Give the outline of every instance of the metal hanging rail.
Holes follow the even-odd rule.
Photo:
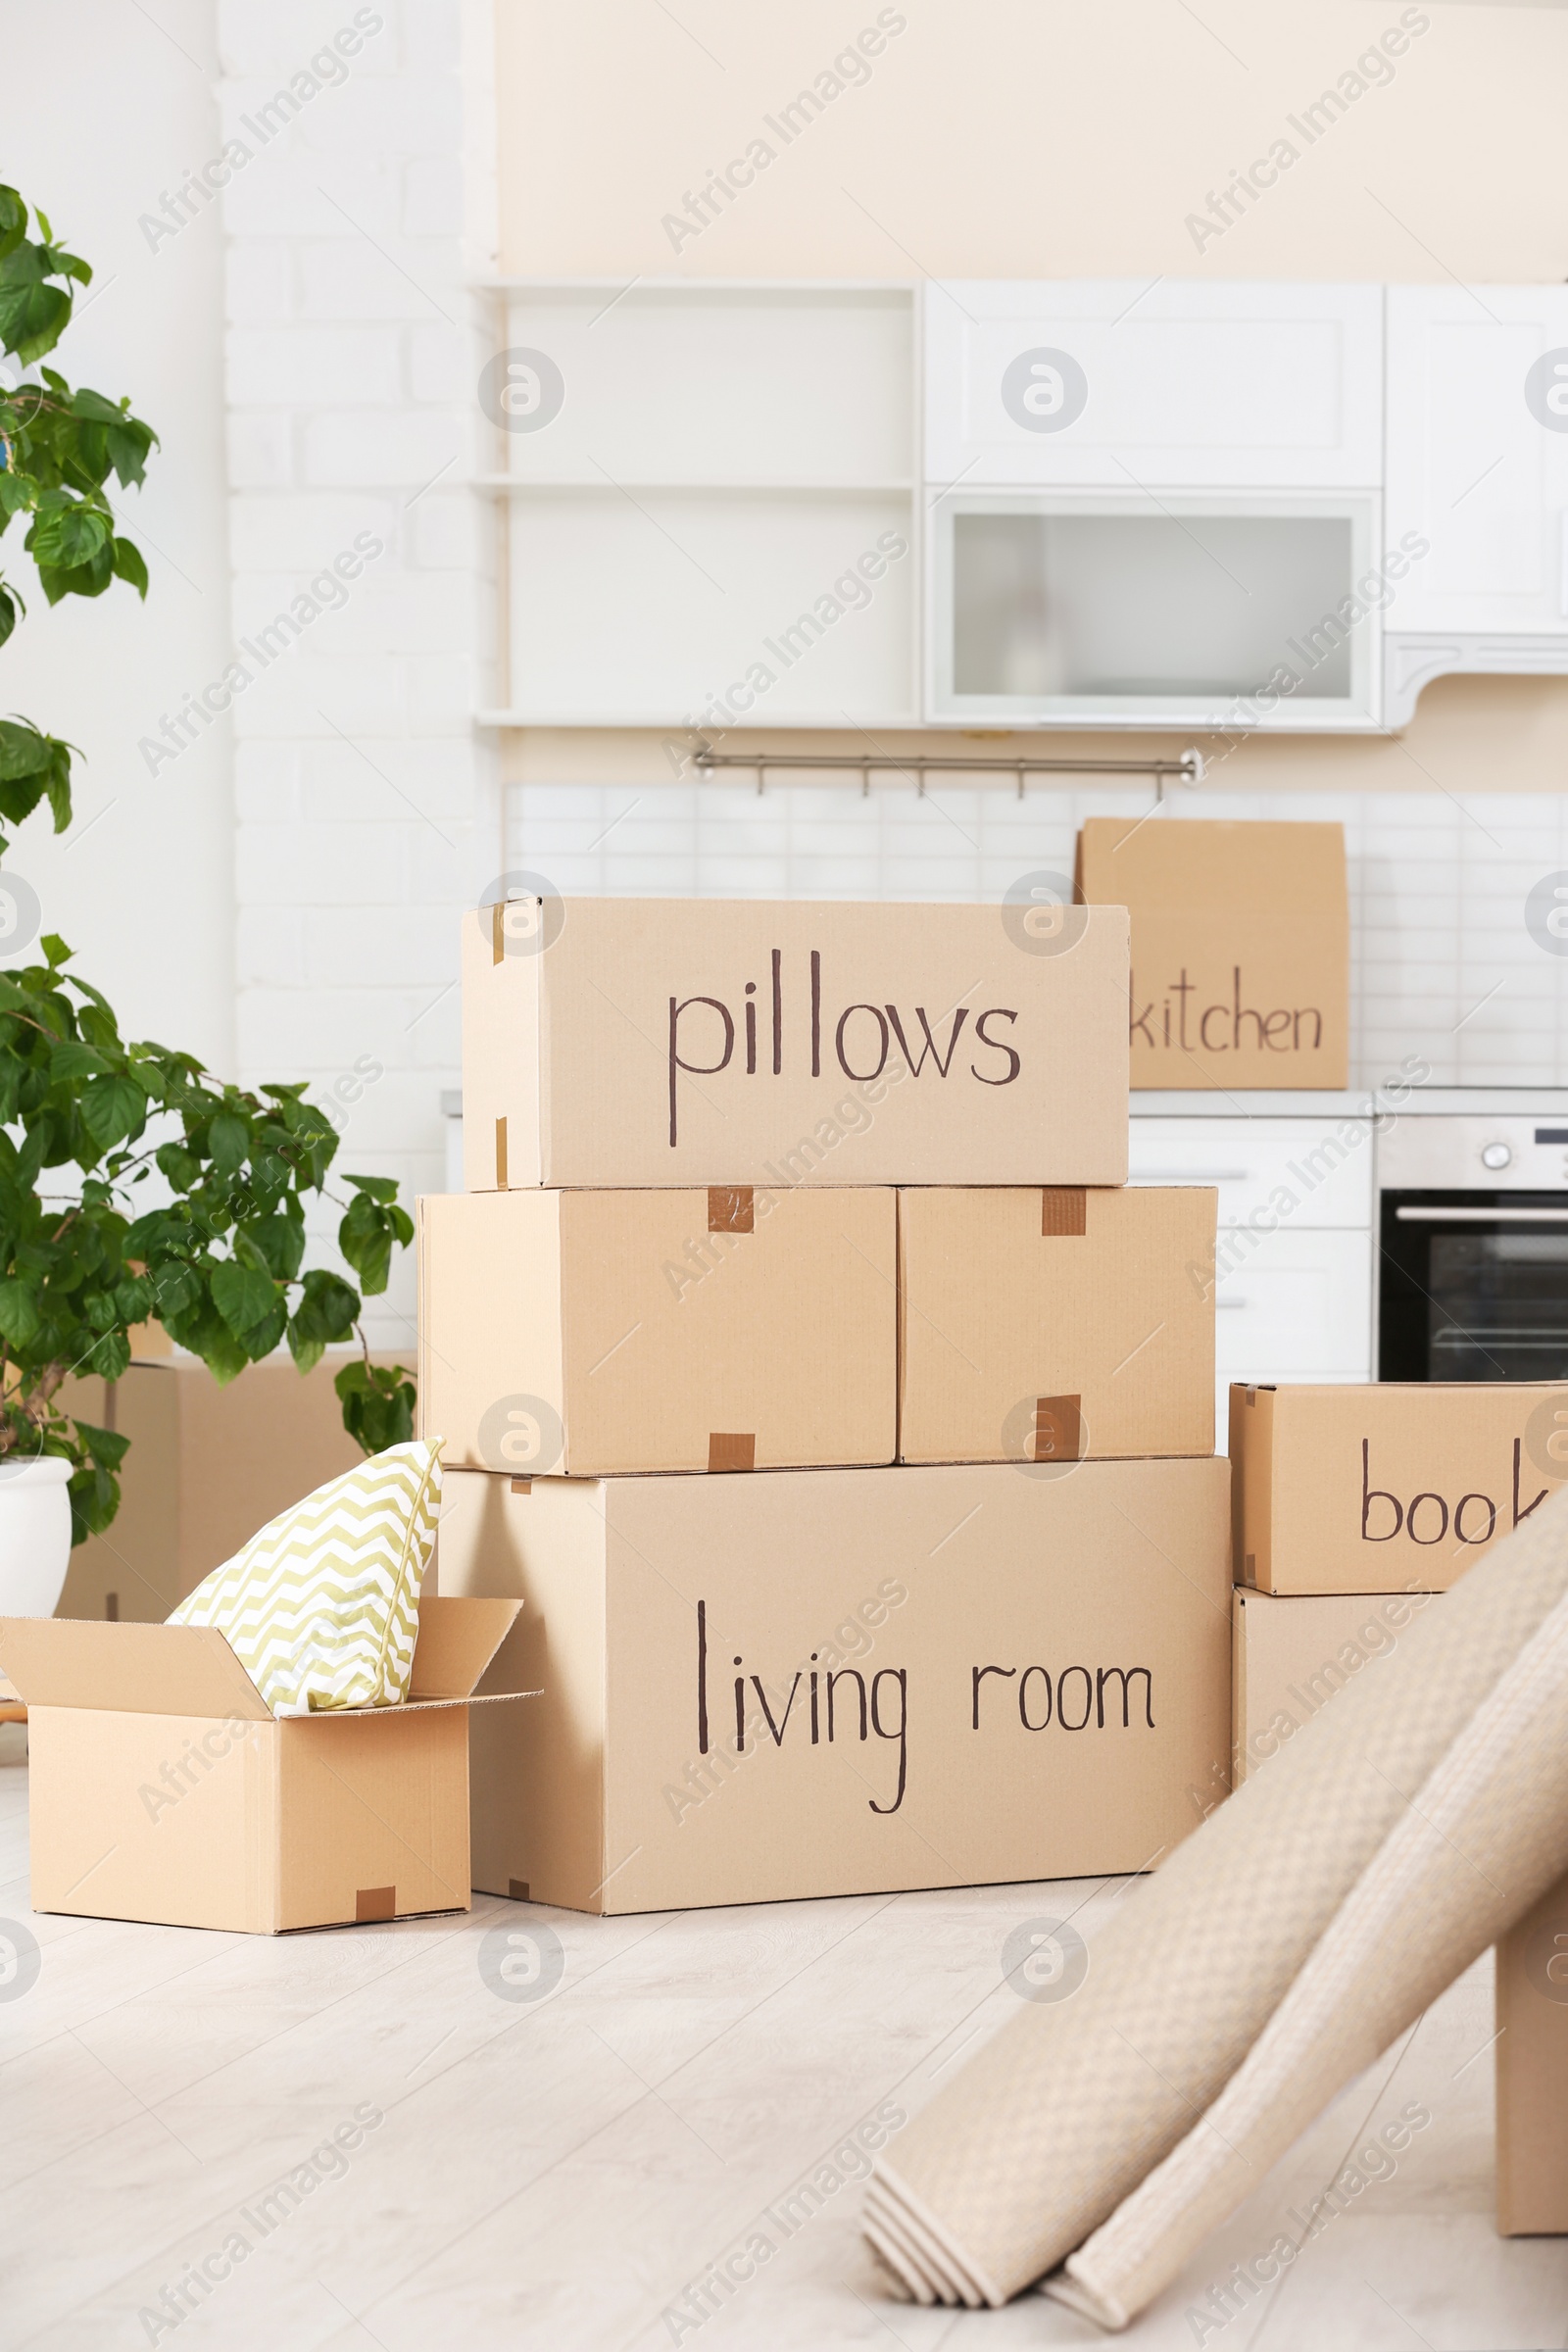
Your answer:
[[[705,741],[691,755],[692,766],[705,772],[738,768],[755,772],[760,795],[768,770],[859,771],[862,796],[867,795],[872,770],[913,776],[922,797],[928,772],[999,773],[1015,775],[1019,799],[1024,797],[1026,779],[1030,774],[1133,775],[1154,778],[1161,797],[1167,777],[1193,787],[1204,780],[1205,764],[1202,751],[1191,747],[1175,760],[1127,760],[1081,759],[913,756],[903,758],[893,754],[717,753]]]

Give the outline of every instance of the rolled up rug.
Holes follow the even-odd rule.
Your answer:
[[[1095,2231],[1205,2113],[1248,2054],[1324,1932],[1423,1784],[1568,1591],[1568,1489],[1524,1521],[1417,1619],[1389,1652],[1201,1825],[1152,1877],[1137,1886],[1095,1942],[1088,1979],[1068,2001],[1026,2004],[904,2131],[896,2164],[881,2158],[868,2184],[863,2229],[897,2288],[917,2301],[998,2306],[1053,2270]]]
[[[1476,1957],[1509,1929],[1561,1874],[1568,1846],[1568,1603],[1562,1602],[1503,1675],[1402,1812],[1239,2069],[1201,2119],[1046,2287],[1107,2328],[1120,2328],[1177,2276],[1200,2244],[1250,2192],[1263,2173],[1341,2088],[1371,2064]]]

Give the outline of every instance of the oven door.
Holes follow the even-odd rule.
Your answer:
[[[1386,1191],[1381,1196],[1379,1332],[1379,1379],[1386,1381],[1557,1381],[1568,1379],[1568,1192]]]

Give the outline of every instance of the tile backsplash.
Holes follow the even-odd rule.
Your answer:
[[[1559,955],[1526,929],[1526,900],[1539,883],[1560,872],[1568,888],[1568,795],[1249,793],[1172,790],[1154,823],[1202,818],[1342,821],[1346,829],[1351,919],[1351,1083],[1375,1086],[1412,1053],[1426,1059],[1436,1084],[1568,1084],[1568,936]],[[1152,786],[1053,788],[930,783],[923,796],[902,779],[859,787],[769,781],[760,796],[753,783],[651,786],[512,784],[507,793],[507,860],[569,894],[999,902],[1018,876],[1038,867],[1071,875],[1077,826],[1088,815],[1143,815],[1151,808]]]

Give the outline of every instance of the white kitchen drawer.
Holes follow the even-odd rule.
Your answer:
[[[1220,1227],[1246,1225],[1255,1214],[1260,1225],[1282,1222],[1304,1229],[1370,1229],[1372,1217],[1372,1152],[1370,1132],[1361,1121],[1363,1140],[1357,1145],[1342,1138],[1340,1128],[1352,1129],[1357,1122],[1298,1118],[1138,1117],[1135,1112],[1130,1125],[1130,1181],[1136,1184],[1213,1184],[1219,1192],[1218,1211]],[[1294,1203],[1282,1220],[1283,1193],[1290,1193]]]
[[[1307,1230],[1286,1226],[1272,1235],[1221,1237],[1216,1294],[1216,1370],[1228,1378],[1315,1379],[1347,1367],[1370,1363],[1372,1237],[1369,1232]]]

